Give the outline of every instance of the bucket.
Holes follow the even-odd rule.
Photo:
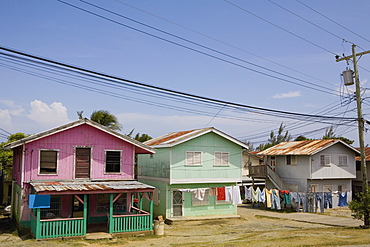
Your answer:
[[[154,220],[154,234],[157,235],[164,235],[164,221],[162,220],[163,221],[158,220]]]

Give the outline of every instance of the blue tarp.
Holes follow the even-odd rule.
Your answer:
[[[44,195],[33,194],[29,195],[29,207],[30,209],[37,208],[50,208],[50,195]]]

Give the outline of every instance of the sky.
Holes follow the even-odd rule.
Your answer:
[[[0,46],[39,57],[141,83],[216,100],[261,108],[303,114],[355,118],[357,114],[354,98],[354,86],[344,87],[341,74],[346,68],[353,69],[352,61],[336,62],[335,55],[347,56],[352,54],[352,44],[356,45],[357,53],[370,50],[370,35],[368,31],[370,0],[345,1],[341,0],[312,1],[304,0],[263,0],[259,1],[223,0],[150,1],[146,0],[88,0],[84,1],[70,0],[22,0],[10,1],[0,0]],[[87,119],[94,110],[107,110],[116,116],[122,126],[121,133],[146,133],[154,138],[171,132],[208,127],[214,127],[242,141],[250,141],[255,147],[267,141],[270,131],[276,131],[282,123],[294,139],[301,134],[309,138],[321,138],[328,127],[333,126],[336,135],[345,137],[355,141],[354,146],[358,146],[358,136],[357,123],[338,120],[323,123],[311,118],[300,119],[288,118],[283,114],[278,117],[233,107],[226,103],[211,107],[200,102],[182,101],[169,97],[164,98],[151,91],[146,92],[119,87],[111,87],[90,81],[29,67],[11,60],[8,56],[0,55],[0,142],[4,142],[9,134],[20,132],[28,134],[38,133],[78,119],[76,111],[82,111]],[[369,116],[370,102],[367,90],[370,73],[370,53],[358,58],[364,118]],[[365,130],[365,145],[370,143],[370,136]],[[63,78],[64,84],[54,78]]]

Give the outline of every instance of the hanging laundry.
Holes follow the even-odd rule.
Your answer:
[[[242,200],[241,199],[239,186],[232,186],[232,204],[235,205],[242,204]]]
[[[292,208],[296,208],[298,203],[298,192],[291,192],[293,191],[290,192],[291,206]]]
[[[332,208],[332,196],[331,192],[324,192],[324,206],[325,210],[327,208]]]
[[[315,212],[317,213],[318,205],[319,203],[320,209],[320,213],[324,213],[324,196],[323,192],[316,192],[315,195]]]
[[[307,212],[314,212],[314,208],[315,194],[310,192],[308,193],[306,193],[307,210]]]
[[[251,200],[252,198],[252,189],[253,189],[251,185],[248,189],[247,186],[244,186],[245,192],[245,199],[247,200]]]
[[[347,200],[347,191],[343,193],[338,192],[339,196],[338,206],[340,207],[344,207],[348,205]]]
[[[300,210],[300,206],[302,206],[303,212],[307,212],[307,206],[306,197],[306,193],[298,192],[298,198],[297,209],[296,209],[298,213]]]
[[[194,194],[195,198],[196,199],[202,201],[204,200],[205,193],[208,188],[199,188],[195,189],[179,189],[179,191],[184,192],[186,192]]]
[[[266,206],[267,208],[271,208],[271,204],[272,190],[265,189],[266,195]]]
[[[217,188],[217,200],[220,201],[224,201],[226,198],[225,191],[225,187],[221,187],[223,188]]]
[[[281,207],[279,196],[279,191],[276,189],[272,189],[271,204],[271,209],[275,209],[275,206],[278,211],[279,209],[280,211]]]
[[[232,201],[232,196],[233,190],[232,186],[226,186],[225,189],[225,200],[228,201]]]
[[[288,190],[280,190],[280,193],[283,197],[283,203],[286,204],[291,204],[291,200],[290,191]]]
[[[210,190],[209,195],[212,196],[217,196],[217,189],[215,188],[210,188]]]
[[[261,191],[260,190],[257,186],[257,188],[255,191],[252,187],[252,203],[254,203],[258,202],[258,194],[261,193],[257,191]]]
[[[266,199],[265,194],[265,189],[264,187],[261,191],[261,193],[259,195],[258,200],[260,203],[264,203]]]

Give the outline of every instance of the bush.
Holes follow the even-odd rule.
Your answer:
[[[367,217],[369,217],[370,207],[370,193],[369,188],[367,188],[367,192],[361,192],[357,194],[357,199],[351,201],[348,205],[349,208],[352,212],[352,216],[357,219],[363,220],[365,221],[365,225],[367,225],[366,222],[369,222],[369,219],[364,219],[365,213],[367,210]]]

